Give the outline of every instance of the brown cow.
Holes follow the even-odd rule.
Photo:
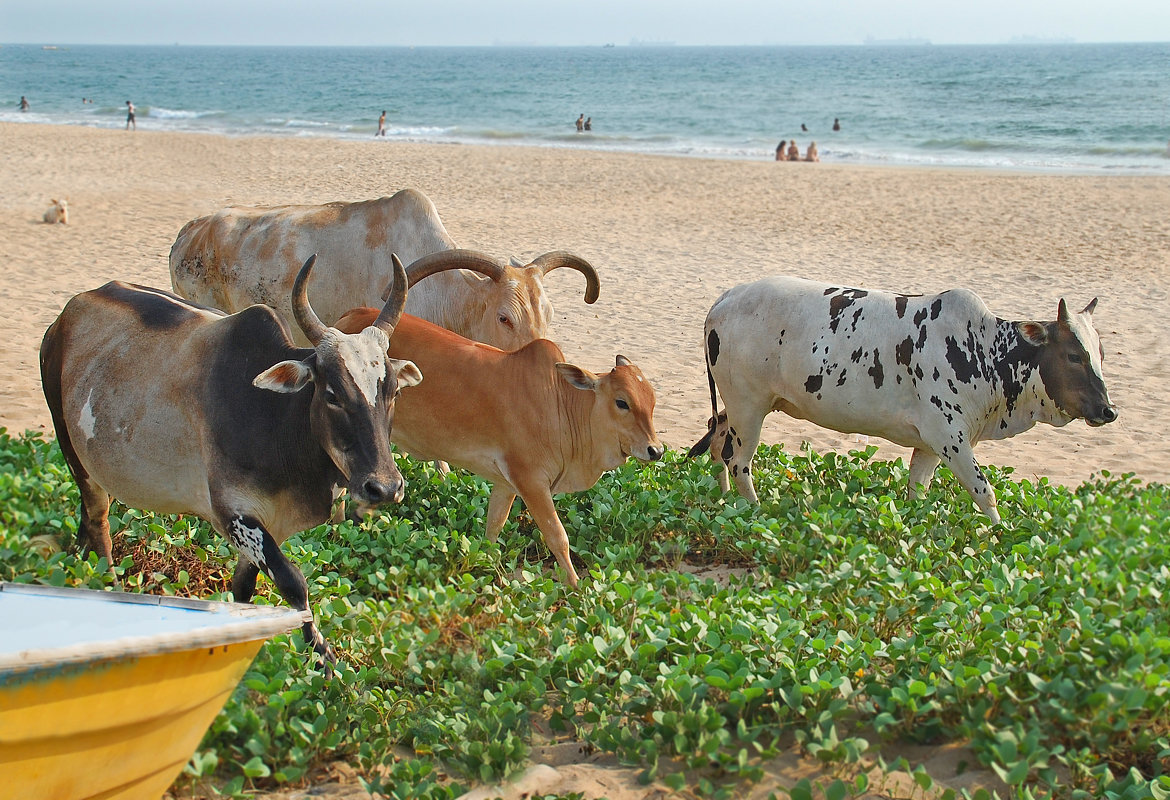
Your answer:
[[[493,484],[486,521],[487,538],[494,541],[505,524],[516,496],[520,495],[565,574],[575,588],[579,579],[571,562],[568,539],[553,502],[553,493],[584,491],[593,486],[604,471],[618,467],[631,456],[647,462],[661,458],[664,450],[656,435],[653,420],[655,393],[641,371],[620,354],[612,371],[600,376],[566,362],[560,349],[550,340],[539,339],[512,353],[473,341],[405,313],[391,338],[389,352],[396,359],[408,352],[427,379],[398,398],[391,440],[415,458],[446,461],[482,476]],[[378,312],[371,307],[348,311],[335,325],[341,331],[362,330]]]

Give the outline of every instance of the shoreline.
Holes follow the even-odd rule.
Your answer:
[[[582,284],[571,276],[551,274],[544,284],[555,309],[552,335],[571,361],[596,372],[608,370],[619,352],[640,366],[657,391],[656,427],[667,446],[682,450],[703,435],[710,409],[701,345],[702,319],[723,289],[771,274],[786,273],[867,288],[923,293],[961,285],[974,289],[1001,318],[1052,319],[1061,295],[1076,309],[1099,296],[1095,319],[1105,350],[1105,381],[1121,415],[1118,422],[1092,431],[1079,421],[1059,429],[1041,425],[1008,441],[980,443],[975,452],[981,463],[1013,466],[1017,480],[1043,477],[1070,486],[1104,470],[1159,482],[1170,481],[1170,445],[1161,434],[1162,390],[1170,379],[1170,344],[1162,335],[1162,309],[1170,288],[1170,177],[1157,175],[1036,173],[982,168],[825,163],[798,166],[773,162],[536,146],[352,140],[329,137],[167,132],[21,122],[0,124],[8,152],[0,187],[0,246],[6,257],[0,295],[7,312],[0,334],[0,352],[14,373],[0,390],[0,427],[52,431],[39,383],[37,349],[44,331],[70,296],[115,278],[170,289],[166,256],[182,224],[230,204],[277,205],[368,199],[413,186],[430,196],[457,243],[506,259],[566,248],[592,262],[601,276],[601,297],[594,307],[581,303]],[[848,437],[773,413],[765,421],[763,441],[796,449],[806,439],[818,451],[862,446]],[[69,198],[70,225],[46,225],[40,221],[50,197]],[[876,458],[908,458],[909,449],[882,444]]]
[[[144,123],[143,132],[228,138],[268,138],[276,140],[330,141],[381,145],[422,145],[497,148],[519,148],[618,155],[706,160],[737,163],[774,163],[773,152],[767,148],[749,152],[699,152],[696,145],[694,151],[655,150],[648,147],[604,146],[600,137],[595,145],[569,144],[579,136],[585,140],[589,135],[562,134],[545,140],[527,138],[521,134],[506,134],[497,138],[481,134],[464,138],[392,133],[379,141],[370,132],[350,133],[346,131],[315,132],[311,129],[290,128],[290,132],[282,133],[277,129],[201,129],[193,127],[150,128],[151,123],[158,125],[160,118],[150,116],[149,107],[138,116]],[[1086,177],[1170,177],[1167,171],[1143,165],[1058,166],[1048,165],[966,163],[960,160],[934,163],[902,152],[883,153],[879,156],[858,156],[834,157],[831,149],[823,148],[821,164],[860,168],[989,172],[993,174]],[[5,118],[0,113],[0,125],[27,125],[80,128],[101,131],[124,131],[124,111],[116,107],[110,119],[41,121]],[[1170,162],[1170,144],[1162,157]],[[370,123],[370,131],[376,130],[376,123]]]

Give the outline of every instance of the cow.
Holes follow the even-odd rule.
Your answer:
[[[68,204],[66,200],[50,199],[51,205],[43,214],[43,222],[49,224],[68,224]]]
[[[391,252],[408,264],[427,254],[456,249],[431,200],[418,190],[404,189],[391,196],[362,202],[270,207],[229,207],[185,224],[171,249],[169,262],[173,291],[192,300],[233,313],[255,302],[271,305],[291,321],[288,295],[298,265],[309,253],[319,253],[327,268],[319,272],[312,287],[316,306],[323,319],[331,322],[356,306],[377,306],[392,275]],[[481,253],[462,251],[485,267],[482,275],[466,270],[440,275],[409,293],[407,311],[473,339],[511,350],[548,335],[553,309],[544,292],[543,277],[550,271],[564,266],[581,272],[586,279],[585,303],[594,303],[600,293],[597,272],[586,260],[560,250],[544,254],[525,266],[504,265]]]
[[[538,339],[511,353],[474,341],[405,313],[388,348],[392,358],[408,352],[428,379],[399,399],[392,435],[393,443],[414,457],[427,460],[443,460],[477,474],[492,483],[485,526],[488,539],[495,542],[519,494],[572,587],[580,580],[571,562],[568,537],[556,511],[552,494],[587,490],[604,472],[622,465],[630,455],[642,461],[657,461],[665,450],[656,436],[653,419],[655,392],[640,370],[620,354],[612,371],[600,376],[565,361],[562,351],[548,339]],[[377,312],[372,308],[355,308],[336,322],[341,331],[361,330]]]
[[[279,548],[294,533],[327,521],[335,486],[343,486],[365,507],[401,501],[405,485],[392,457],[389,435],[398,391],[417,385],[423,376],[413,362],[387,357],[387,347],[406,301],[406,273],[398,269],[393,295],[359,332],[345,333],[324,326],[308,302],[306,288],[315,259],[307,259],[293,285],[292,313],[312,348],[295,348],[285,325],[271,308],[258,304],[232,315],[186,301],[166,291],[114,281],[72,298],[46,332],[39,352],[42,383],[60,447],[81,494],[80,545],[113,563],[108,516],[111,495],[132,507],[202,516],[240,553],[231,584],[236,601],[250,601],[259,572],[264,572],[292,607],[302,612],[304,638],[328,672],[335,657],[309,612],[306,578]]]
[[[1118,418],[1102,378],[1103,350],[1092,320],[1096,299],[1075,315],[1061,298],[1055,322],[1009,321],[995,317],[977,295],[963,288],[932,295],[910,295],[843,287],[792,277],[772,277],[731,288],[714,303],[704,325],[707,370],[713,414],[707,434],[688,452],[693,457],[707,450],[721,465],[720,484],[729,491],[728,469],[743,497],[757,503],[751,470],[764,416],[775,409],[839,432],[877,436],[913,449],[908,473],[912,496],[928,486],[941,459],[993,523],[1001,522],[994,491],[973,455],[973,446],[983,440],[1009,438],[1043,422],[1060,427],[1079,417],[1095,428]],[[725,413],[717,413],[717,392],[723,397]]]

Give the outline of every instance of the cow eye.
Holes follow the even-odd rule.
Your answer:
[[[498,318],[499,322],[507,327],[512,328],[513,324],[511,320],[504,314],[500,314]]]
[[[624,399],[618,398],[616,401],[616,406],[620,409],[625,410],[629,410],[629,404]]]
[[[340,407],[340,402],[334,390],[330,387],[326,387],[324,393],[325,402],[329,405],[335,407]]]
[[[1082,364],[1082,359],[1079,353],[1071,353],[1067,356],[1069,361],[1074,364]]]

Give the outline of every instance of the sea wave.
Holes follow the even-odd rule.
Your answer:
[[[224,112],[219,110],[196,111],[192,110],[179,110],[153,106],[146,109],[145,116],[152,118],[176,120],[193,119],[200,119],[210,117],[224,116]]]

